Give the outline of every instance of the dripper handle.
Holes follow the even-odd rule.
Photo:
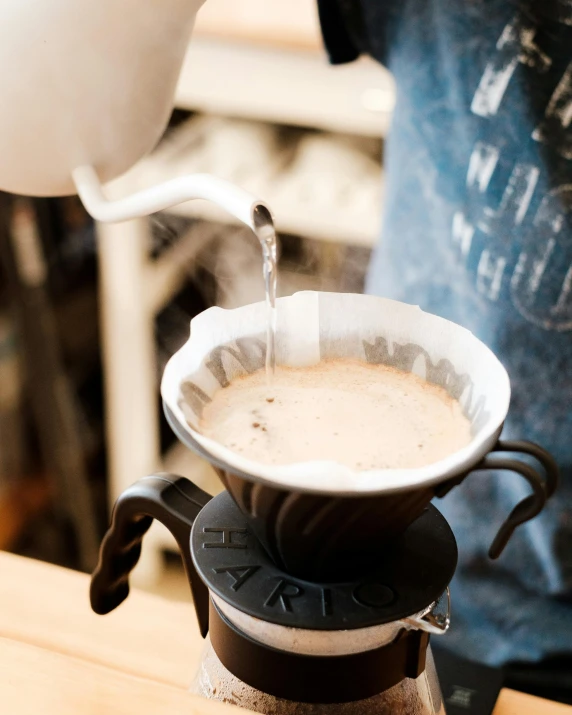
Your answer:
[[[488,455],[473,471],[492,470],[503,470],[510,471],[520,474],[530,485],[533,493],[517,504],[499,529],[489,549],[489,557],[494,560],[500,556],[517,527],[535,517],[543,508],[548,498],[552,496],[559,482],[559,469],[553,457],[545,450],[536,444],[526,441],[503,441],[499,440],[492,451],[524,454],[534,457],[543,467],[545,474],[545,479],[540,475],[538,471],[528,464],[519,460]]]
[[[201,633],[205,637],[208,630],[208,590],[196,572],[190,552],[190,536],[193,523],[199,512],[212,497],[183,477],[162,473],[158,473],[140,479],[120,495],[114,507],[111,524],[102,542],[98,563],[91,580],[90,599],[92,609],[99,615],[107,614],[121,604],[129,594],[129,575],[139,559],[143,537],[150,527],[154,518],[164,524],[173,534],[181,551],[184,566],[190,585]]]
[[[558,465],[553,456],[546,450],[535,443],[524,440],[498,440],[492,452],[500,452],[528,454],[537,460],[543,467],[545,474],[545,480],[544,485],[547,498],[551,498],[558,486],[560,478]]]

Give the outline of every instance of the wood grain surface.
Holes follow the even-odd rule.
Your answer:
[[[167,715],[231,715],[241,711],[237,708],[192,696],[187,690],[196,670],[202,648],[191,604],[178,603],[140,592],[133,592],[125,603],[106,617],[97,616],[90,611],[88,600],[89,577],[85,575],[0,552],[0,712],[15,715]],[[493,715],[572,715],[572,708],[504,689]]]
[[[209,701],[191,695],[183,689],[127,674],[123,672],[27,644],[0,638],[1,673],[0,678],[0,699],[2,712],[11,715],[136,715],[158,714],[167,715],[198,715],[203,712],[212,715],[234,715],[242,711],[234,706]]]

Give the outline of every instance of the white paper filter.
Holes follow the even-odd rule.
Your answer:
[[[212,455],[232,467],[264,480],[306,490],[334,492],[384,492],[404,490],[426,483],[437,482],[467,471],[479,461],[496,442],[509,407],[510,387],[506,371],[494,354],[469,331],[451,322],[424,312],[415,306],[372,296],[337,293],[301,292],[278,300],[277,364],[292,366],[307,366],[329,358],[352,358],[374,363],[383,363],[413,373],[445,388],[449,394],[459,400],[472,425],[473,438],[470,444],[436,463],[415,469],[404,469],[356,471],[333,461],[316,461],[279,466],[257,463],[233,452],[198,432],[201,407],[214,393],[236,377],[264,366],[265,351],[266,305],[259,303],[232,310],[212,308],[192,319],[190,340],[170,359],[164,373],[161,388],[163,398],[182,428]]]

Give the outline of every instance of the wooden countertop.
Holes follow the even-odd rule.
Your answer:
[[[119,609],[105,617],[98,617],[90,611],[88,600],[89,578],[85,575],[0,552],[0,698],[2,711],[14,715],[145,715],[153,713],[164,715],[231,715],[242,711],[234,707],[192,696],[186,690],[193,676],[202,648],[191,605],[172,602],[136,591]],[[493,715],[572,715],[572,708],[504,689]]]

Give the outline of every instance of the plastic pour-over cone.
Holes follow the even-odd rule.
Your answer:
[[[217,390],[225,388],[234,378],[263,368],[265,356],[266,308],[261,302],[231,311],[212,307],[192,320],[190,340],[169,360],[160,386],[168,419],[181,440],[214,465],[223,483],[276,563],[294,575],[316,579],[360,568],[385,542],[403,531],[420,515],[434,496],[443,494],[475,467],[496,444],[509,406],[510,386],[506,371],[492,352],[468,330],[409,305],[376,297],[350,294],[304,292],[278,300],[277,364],[306,367],[325,359],[346,358],[386,365],[416,374],[442,387],[459,402],[472,427],[471,443],[439,461],[419,468],[357,471],[334,461],[315,461],[277,466],[254,462],[199,433],[201,411]]]

